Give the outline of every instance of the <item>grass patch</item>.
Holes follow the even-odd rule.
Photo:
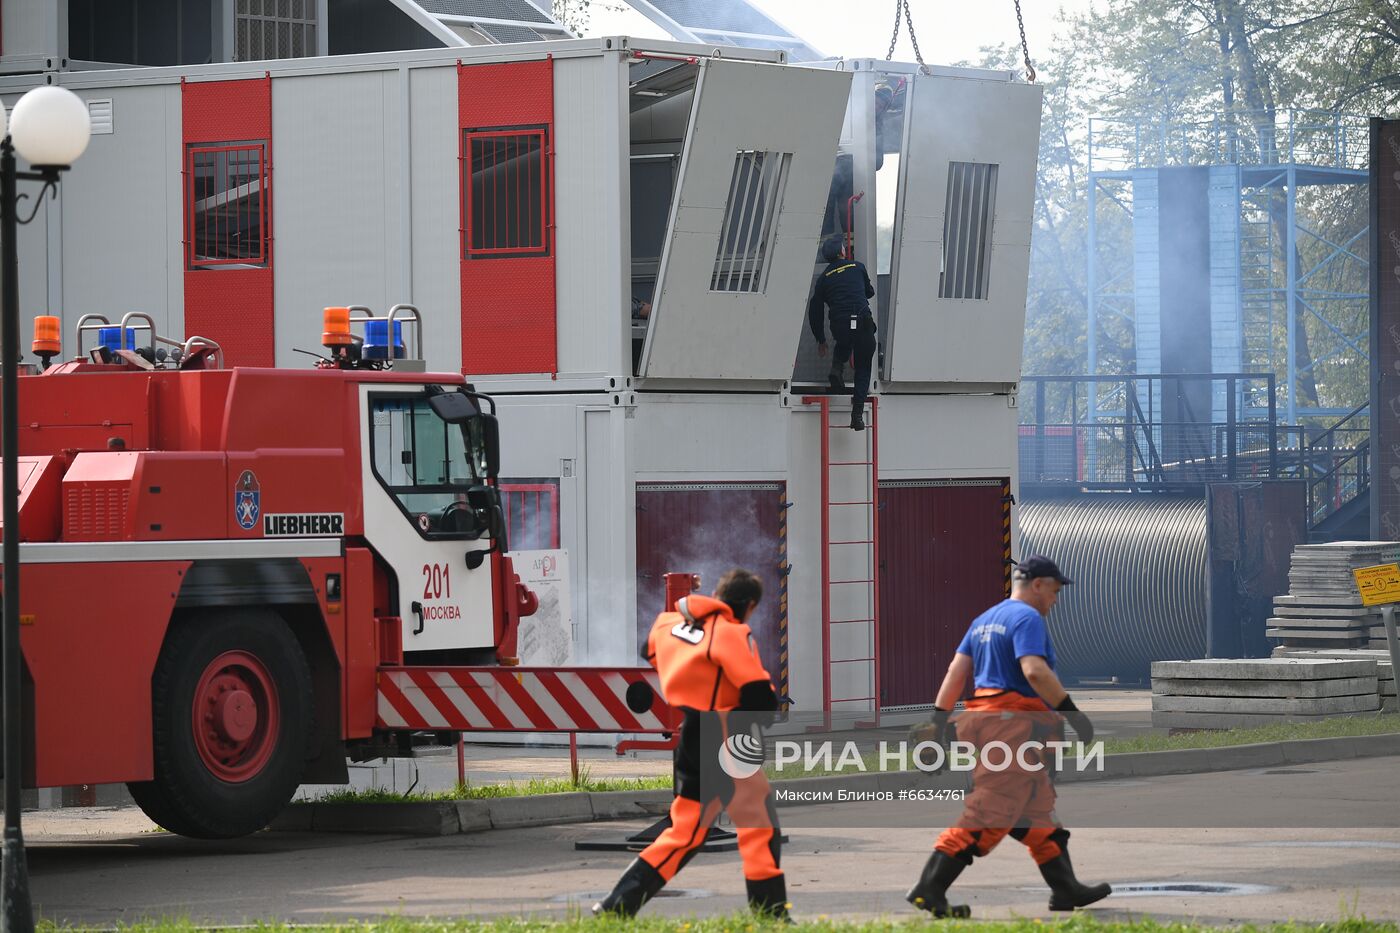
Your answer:
[[[1379,713],[1374,715],[1331,718],[1308,723],[1281,723],[1276,725],[1213,731],[1201,731],[1176,735],[1148,734],[1133,737],[1104,739],[1105,754],[1223,747],[1258,743],[1339,737],[1368,736],[1400,732],[1400,714]]]
[[[1271,742],[1340,737],[1360,737],[1400,733],[1400,714],[1377,713],[1373,715],[1331,718],[1308,723],[1282,723],[1275,725],[1225,730],[1208,730],[1172,735],[1153,733],[1130,737],[1102,739],[1105,756],[1128,753],[1228,747]],[[879,753],[872,751],[861,755],[863,768],[852,763],[844,767],[803,769],[800,761],[795,767],[779,771],[770,764],[764,767],[771,780],[790,780],[878,772],[882,770]],[[1076,758],[1074,747],[1064,750],[1065,759]],[[893,746],[903,739],[899,737],[890,740]],[[839,747],[832,760],[839,760]]]
[[[1103,740],[1105,755],[1142,752],[1215,748],[1270,742],[1339,737],[1356,737],[1400,733],[1400,714],[1380,713],[1373,715],[1325,719],[1309,723],[1283,723],[1268,726],[1223,730],[1209,730],[1173,735],[1155,733]],[[400,793],[380,788],[362,790],[346,789],[329,791],[314,799],[297,803],[390,803],[474,800],[578,792],[643,791],[671,789],[671,775],[634,778],[595,778],[584,768],[577,783],[569,778],[534,779],[522,782],[459,785],[449,790]],[[853,765],[846,768],[803,770],[799,768],[778,771],[770,764],[764,768],[771,780],[789,780],[861,773],[861,769]],[[872,752],[862,757],[866,773],[880,771],[879,755]],[[1065,757],[1073,757],[1073,749],[1066,749]]]
[[[569,778],[546,779],[490,784],[460,784],[449,790],[400,793],[381,788],[332,790],[304,803],[325,803],[329,804],[427,802],[489,799],[577,792],[595,792],[669,790],[673,783],[670,775],[637,778],[593,778],[584,770],[577,782]]]
[[[783,926],[745,914],[706,918],[672,919],[645,915],[625,921],[576,916],[557,921],[537,919],[503,919],[492,921],[452,921],[418,920],[396,917],[374,922],[355,922],[333,925],[258,924],[245,928],[263,933],[321,933],[511,933],[585,933],[599,929],[632,933],[752,933],[759,930],[814,930],[829,933],[868,933],[895,929],[930,930],[929,921],[916,916],[857,921],[831,921],[822,917],[800,918],[794,926]],[[1161,933],[1184,933],[1213,927],[1179,922],[1160,923],[1155,921],[1105,922],[1082,916],[1047,922],[1032,918],[1007,921],[949,921],[946,928],[963,933]],[[1225,927],[1244,933],[1397,933],[1396,923],[1350,917],[1334,922],[1312,924],[1284,923]],[[119,923],[115,930],[133,933],[188,933],[210,929],[185,921]],[[41,921],[36,927],[42,933],[67,933],[81,928]]]

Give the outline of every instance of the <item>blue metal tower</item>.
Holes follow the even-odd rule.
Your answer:
[[[1262,372],[1275,374],[1280,395],[1277,404],[1288,425],[1319,417],[1337,418],[1364,404],[1364,390],[1354,399],[1327,381],[1342,367],[1367,364],[1368,238],[1366,203],[1368,132],[1365,118],[1330,112],[1295,110],[1269,115],[1237,111],[1196,120],[1094,118],[1089,126],[1087,372]],[[1132,359],[1105,361],[1099,355],[1100,317],[1119,314],[1132,322],[1136,343]],[[1236,400],[1242,411],[1262,411],[1267,400],[1249,395]],[[1218,386],[1208,404],[1216,422],[1227,404]],[[1299,393],[1303,384],[1316,385],[1316,393]]]

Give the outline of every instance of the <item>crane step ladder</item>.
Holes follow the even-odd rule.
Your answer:
[[[849,404],[845,396],[804,396],[802,404],[820,407],[823,726],[813,726],[809,731],[831,730],[834,719],[839,725],[878,726],[880,709],[878,553],[878,441],[879,423],[878,398],[868,398],[867,430],[858,432],[849,428]]]

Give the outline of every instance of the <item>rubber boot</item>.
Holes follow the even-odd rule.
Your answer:
[[[760,880],[746,880],[747,894],[750,908],[755,912],[767,918],[791,923],[785,887],[785,876],[780,874],[772,878]]]
[[[851,422],[850,426],[853,431],[864,431],[866,426],[863,417],[863,404],[861,407],[852,409]]]
[[[955,917],[966,918],[971,916],[970,906],[966,905],[949,905],[946,895],[948,888],[969,864],[936,849],[927,862],[917,883],[906,895],[906,901],[921,909],[929,911],[935,918]]]
[[[610,894],[602,901],[593,906],[592,913],[596,916],[611,914],[621,917],[633,917],[665,884],[665,879],[649,864],[641,858],[636,858],[619,880]]]
[[[1061,855],[1039,866],[1042,876],[1051,889],[1048,909],[1052,911],[1069,911],[1092,904],[1108,896],[1112,890],[1109,884],[1086,885],[1079,882],[1074,873],[1067,848],[1061,844]]]

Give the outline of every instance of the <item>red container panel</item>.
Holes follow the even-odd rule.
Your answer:
[[[642,647],[653,623],[666,602],[664,575],[672,572],[701,574],[701,592],[711,593],[721,574],[735,567],[747,568],[762,577],[764,597],[748,621],[765,666],[781,692],[787,686],[782,683],[783,634],[786,627],[779,568],[785,557],[782,523],[783,488],[781,484],[672,484],[637,487],[637,645]]]
[[[980,481],[883,484],[880,491],[880,630],[882,707],[932,704],[957,646],[973,618],[1005,596],[1005,570],[1003,481]]]

